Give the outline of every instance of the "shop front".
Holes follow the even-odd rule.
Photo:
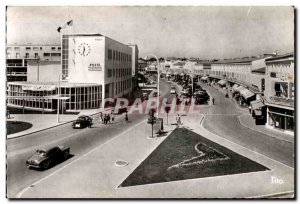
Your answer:
[[[285,131],[286,132],[292,134],[294,134],[295,123],[294,118],[294,111],[293,109],[276,106],[270,106],[270,104],[269,103],[267,110],[267,124],[269,127]]]

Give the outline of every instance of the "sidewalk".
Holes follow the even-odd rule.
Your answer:
[[[255,121],[249,113],[248,115],[249,111],[248,108],[244,108],[237,104],[235,100],[232,97],[231,99],[232,101],[235,105],[237,109],[242,110],[245,114],[238,116],[238,119],[242,126],[243,126],[254,131],[273,137],[292,143],[294,143],[294,135],[289,134],[278,130],[274,130],[266,127],[266,125],[257,125],[256,126]],[[225,93],[226,93],[226,90],[221,89],[221,88],[213,86],[215,88],[219,91]]]
[[[7,119],[7,121],[20,121],[27,122],[32,124],[32,127],[26,130],[19,132],[13,134],[7,135],[7,139],[9,139],[27,135],[47,129],[62,125],[68,123],[69,123],[75,120],[81,115],[93,115],[99,113],[99,109],[90,109],[88,110],[83,110],[78,113],[80,114],[60,114],[59,117],[60,122],[58,124],[57,119],[57,115],[55,114],[11,114],[10,119]]]
[[[283,140],[288,142],[293,143],[295,139],[293,135],[291,135],[278,131],[267,128],[265,125],[257,125],[256,126],[255,121],[250,114],[244,114],[246,115],[242,115],[238,116],[238,119],[241,124],[242,125],[247,128],[269,136],[272,137],[279,138],[277,139]]]
[[[18,194],[17,197],[22,198],[241,198],[252,197],[290,193],[294,191],[294,169],[273,160],[211,133],[202,128],[200,122],[202,119],[201,115],[197,114],[182,117],[183,126],[187,125],[195,132],[248,158],[268,167],[271,171],[255,172],[212,177],[191,179],[178,181],[126,187],[118,187],[148,156],[168,136],[149,139],[150,131],[150,127],[145,120],[140,122],[131,128],[117,136],[111,140],[82,156],[77,158],[74,157],[70,162],[47,177],[40,180],[29,186]],[[283,179],[284,183],[279,185],[271,183],[273,176]],[[116,166],[115,161],[123,161],[128,162],[128,166]],[[175,122],[175,118],[172,115],[169,120],[170,124]],[[52,187],[55,181],[55,188]]]

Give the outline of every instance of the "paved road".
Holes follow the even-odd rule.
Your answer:
[[[202,108],[202,113],[206,114],[205,119],[203,125],[207,130],[227,139],[271,158],[292,167],[294,166],[294,160],[293,156],[294,150],[294,144],[271,137],[248,129],[241,125],[238,120],[237,116],[248,112],[243,110],[242,110],[235,105],[229,98],[225,98],[224,93],[220,91],[213,87],[204,86],[216,100],[216,105],[212,106],[209,108]]]
[[[129,123],[124,122],[124,115],[116,116],[116,123],[111,125],[97,124],[98,118],[94,119],[95,124],[93,128],[77,129],[76,130],[72,129],[71,124],[67,124],[23,137],[7,140],[7,197],[13,197],[23,189],[38,180],[41,179],[67,164],[78,157],[97,147],[133,126],[143,120],[146,119],[147,115],[141,115],[135,114],[134,116],[129,115]],[[71,156],[68,160],[57,165],[48,170],[44,171],[30,170],[25,166],[25,162],[32,153],[39,147],[45,147],[52,146],[55,145],[63,145],[71,148]],[[159,84],[162,91],[163,96],[170,92],[170,84],[163,81]]]

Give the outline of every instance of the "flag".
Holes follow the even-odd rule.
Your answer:
[[[73,24],[73,20],[71,20],[69,21],[63,25],[59,27],[58,27],[57,31],[60,32],[60,31],[68,26],[72,26]]]

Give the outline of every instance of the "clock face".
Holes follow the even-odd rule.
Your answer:
[[[86,43],[81,43],[78,47],[78,51],[80,55],[84,56],[88,56],[90,54],[91,48],[90,50],[90,45]]]

